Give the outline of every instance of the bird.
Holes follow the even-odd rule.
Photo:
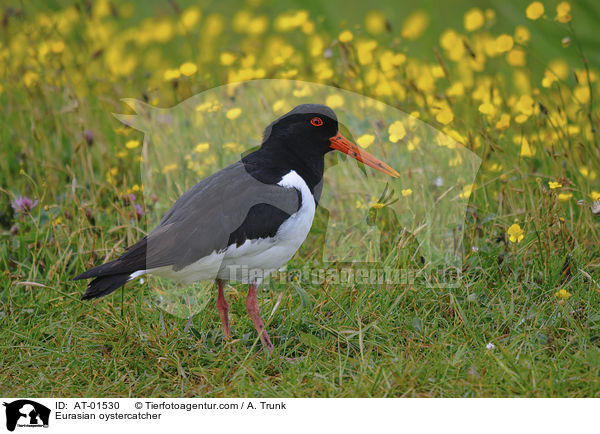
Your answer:
[[[229,306],[223,289],[228,281],[247,283],[248,287],[245,305],[263,346],[270,354],[273,350],[273,344],[261,317],[257,297],[257,289],[266,276],[286,264],[298,250],[310,231],[322,190],[326,154],[332,151],[339,151],[385,174],[398,178],[399,173],[343,136],[339,130],[338,118],[330,107],[320,104],[301,104],[275,120],[265,128],[260,147],[244,156],[237,162],[201,180],[179,197],[153,230],[130,247],[118,258],[90,269],[76,276],[73,280],[92,279],[81,298],[87,300],[106,296],[137,277],[147,274],[154,275],[187,284],[202,280],[215,280],[217,288],[216,308],[219,314],[225,339],[230,340],[232,336],[229,321]]]

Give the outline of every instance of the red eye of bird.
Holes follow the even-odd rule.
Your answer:
[[[315,117],[310,121],[313,126],[322,126],[323,124],[323,122],[321,118],[319,117]]]

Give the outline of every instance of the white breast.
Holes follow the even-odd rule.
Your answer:
[[[226,250],[221,269],[218,277],[226,280],[247,281],[255,281],[259,283],[262,278],[286,264],[293,256],[307,237],[313,222],[316,207],[314,199],[307,184],[295,171],[291,171],[282,178],[278,185],[284,187],[297,189],[301,194],[302,202],[298,211],[290,216],[279,228],[274,238],[252,240],[248,240],[240,246],[232,245]],[[251,278],[253,273],[258,279]]]
[[[307,184],[294,170],[285,175],[278,184],[284,187],[295,188],[301,192],[302,202],[301,206],[298,211],[282,224],[276,235],[276,239],[291,243],[296,245],[293,255],[298,249],[305,239],[309,232],[313,222],[316,207],[314,199]]]

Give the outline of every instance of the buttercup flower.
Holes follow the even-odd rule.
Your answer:
[[[528,19],[535,20],[539,19],[544,13],[544,7],[542,3],[538,1],[535,1],[528,6],[526,10],[526,15]]]
[[[555,293],[555,296],[562,300],[566,300],[570,298],[571,297],[571,293],[570,293],[564,289],[561,289]]]
[[[468,10],[464,16],[463,23],[464,26],[467,31],[473,31],[478,29],[482,27],[485,22],[485,18],[483,12],[478,8],[473,8]]]
[[[516,223],[512,225],[508,229],[507,233],[509,237],[510,242],[514,243],[518,243],[521,242],[524,237],[524,235],[523,231],[520,226]]]
[[[356,140],[357,144],[363,148],[367,148],[374,142],[375,138],[375,136],[370,134],[365,134],[361,136]]]
[[[556,20],[561,23],[566,23],[570,21],[571,19],[570,10],[571,8],[569,3],[565,1],[559,3],[556,8],[557,15],[556,16]]]
[[[353,33],[348,30],[343,30],[338,37],[339,41],[343,43],[347,43],[352,41],[353,39]]]
[[[393,143],[395,143],[402,139],[406,135],[406,131],[404,126],[402,122],[400,121],[395,121],[395,122],[391,124],[388,128],[389,140]]]

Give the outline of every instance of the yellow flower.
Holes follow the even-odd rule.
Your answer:
[[[382,34],[386,29],[386,18],[384,14],[378,11],[370,11],[365,18],[365,27],[368,32],[374,35]]]
[[[464,28],[468,31],[473,31],[478,29],[483,26],[485,22],[485,18],[483,12],[478,8],[473,8],[468,10],[464,16],[463,21]]]
[[[510,123],[510,115],[505,113],[503,113],[500,117],[495,126],[496,130],[497,129],[503,130],[509,127]]]
[[[536,2],[532,2],[527,8],[526,11],[526,15],[528,19],[535,20],[539,19],[544,13],[544,7],[542,3],[538,1],[534,1]]]
[[[60,53],[64,51],[65,45],[63,41],[55,41],[50,44],[50,47],[53,53]]]
[[[234,53],[225,51],[227,52],[225,52],[221,53],[220,58],[221,65],[228,66],[234,63],[236,59],[236,55]]]
[[[314,33],[315,27],[315,26],[314,22],[310,21],[306,21],[306,22],[302,24],[301,28],[302,32],[308,35]]]
[[[285,12],[277,17],[275,20],[274,25],[277,30],[286,32],[303,26],[307,22],[309,15],[306,10],[301,10],[297,11],[291,11]]]
[[[237,152],[239,146],[237,143],[233,142],[230,142],[223,144],[223,148],[231,150]]]
[[[38,74],[32,71],[27,71],[23,76],[23,80],[26,86],[30,87],[38,83],[39,78]]]
[[[242,109],[237,107],[235,108],[233,108],[227,111],[226,116],[228,119],[233,120],[234,120],[240,116],[242,112]]]
[[[454,82],[448,89],[446,92],[448,96],[459,96],[464,95],[465,90],[464,87],[463,83],[459,82]]]
[[[172,164],[168,164],[163,167],[162,172],[164,174],[166,174],[177,169],[178,167],[179,166],[175,163],[170,163]]]
[[[516,223],[512,225],[508,229],[507,233],[509,237],[510,242],[514,243],[518,243],[521,242],[524,237],[524,235],[523,231],[520,226]]]
[[[168,69],[164,72],[163,77],[165,81],[170,81],[176,79],[180,77],[181,73],[179,69]]]
[[[571,297],[571,293],[570,293],[564,289],[561,289],[554,294],[557,298],[558,298],[562,300],[566,300],[570,298]]]
[[[281,73],[281,78],[288,79],[295,77],[298,75],[298,70],[296,69],[289,69],[291,70],[283,71]]]
[[[120,135],[127,135],[133,130],[130,128],[120,127],[115,129],[115,132]]]
[[[373,60],[373,51],[377,46],[377,42],[374,40],[370,40],[365,42],[359,42],[357,45],[357,52],[359,63],[362,65],[370,64]]]
[[[209,148],[210,144],[205,142],[203,143],[198,143],[194,148],[194,152],[200,153],[203,152],[207,151]]]
[[[570,11],[571,7],[569,3],[565,1],[563,1],[557,5],[556,10],[557,13],[556,20],[561,23],[566,23],[570,21],[571,19]]]
[[[451,60],[456,62],[460,60],[466,52],[466,49],[463,41],[463,37],[457,33],[452,29],[446,29],[440,37],[440,45],[446,50],[448,55]]]
[[[348,30],[344,30],[339,34],[338,39],[340,42],[345,43],[351,42],[353,39],[353,33]]]
[[[593,181],[594,180],[596,179],[597,175],[595,171],[593,170],[589,170],[587,167],[583,166],[579,168],[579,172],[586,178]]]
[[[429,18],[427,14],[422,10],[415,10],[403,21],[402,27],[401,36],[406,39],[413,40],[418,39],[423,33],[427,27],[429,22]]]
[[[262,15],[261,16],[253,17],[249,22],[246,30],[249,34],[254,35],[259,35],[263,33],[267,30],[268,24],[268,20],[266,16]]]
[[[186,62],[181,65],[179,69],[181,73],[182,74],[186,76],[190,76],[197,72],[197,65],[191,62]]]
[[[561,188],[562,186],[562,184],[558,182],[550,181],[548,183],[550,189],[554,189]]]
[[[273,104],[272,108],[273,112],[278,112],[283,111],[284,108],[286,108],[286,103],[284,99],[280,99],[276,101]]]
[[[388,128],[389,140],[393,143],[397,143],[397,142],[405,137],[406,133],[405,127],[401,121],[395,121],[395,122],[391,124]]]
[[[496,49],[498,53],[503,53],[508,51],[512,49],[514,42],[512,36],[511,36],[507,34],[502,34],[496,38]]]
[[[436,118],[437,121],[445,125],[446,125],[452,122],[454,117],[453,113],[449,107],[444,107],[437,113]]]
[[[357,139],[357,144],[363,148],[367,148],[374,142],[375,138],[375,136],[370,134],[364,134]]]
[[[386,50],[381,54],[379,58],[379,62],[383,71],[389,71],[393,69],[393,68],[402,64],[406,61],[406,55],[399,53],[393,53],[392,51]]]
[[[548,63],[548,69],[559,78],[563,80],[567,79],[570,73],[570,67],[568,62],[561,58],[557,58],[552,60]]]
[[[466,199],[470,197],[474,188],[475,188],[475,184],[468,184],[463,187],[463,191],[459,194],[459,197],[462,199]]]
[[[528,116],[524,114],[520,114],[515,117],[515,122],[519,124],[521,124],[527,121],[528,117]]]
[[[573,194],[571,193],[560,193],[558,196],[559,201],[566,201],[570,200],[573,196]]]
[[[140,144],[141,143],[137,140],[131,140],[126,142],[125,147],[128,149],[133,149],[137,148]]]
[[[529,95],[526,94],[521,96],[515,105],[515,107],[519,112],[528,116],[529,116],[534,113],[533,112],[533,108],[534,102],[533,98]]]
[[[509,65],[514,66],[525,66],[526,62],[525,52],[521,49],[515,48],[508,52],[506,56],[506,60]]]
[[[586,104],[588,103],[590,99],[590,95],[589,88],[586,86],[579,85],[581,86],[577,86],[574,90],[573,93],[576,99],[582,104]]]
[[[334,95],[329,95],[326,99],[326,105],[334,109],[335,108],[342,107],[344,103],[344,99],[341,95],[337,94],[332,94]]]
[[[196,7],[190,7],[184,11],[181,16],[181,22],[187,29],[191,29],[195,26],[199,19],[201,14],[200,10]]]
[[[496,111],[496,109],[492,103],[487,102],[480,105],[479,104],[478,110],[482,113],[491,116],[495,115]]]
[[[523,138],[522,141],[521,147],[520,156],[527,157],[533,157],[535,154],[535,148],[529,145],[527,139]]]
[[[552,86],[552,84],[558,80],[558,78],[552,71],[548,70],[547,69],[544,73],[544,78],[543,78],[541,83],[544,88],[548,88]]]
[[[515,28],[514,37],[515,41],[520,44],[523,44],[529,41],[530,37],[530,32],[528,28],[522,25],[520,25]]]
[[[162,20],[153,27],[153,37],[159,42],[165,42],[171,39],[173,36],[174,31],[172,23],[168,19]]]
[[[405,197],[411,196],[413,192],[412,189],[408,188],[410,189],[402,189],[401,192],[402,196]]]
[[[600,201],[600,192],[594,191],[593,190],[590,194],[591,199],[594,201]]]

